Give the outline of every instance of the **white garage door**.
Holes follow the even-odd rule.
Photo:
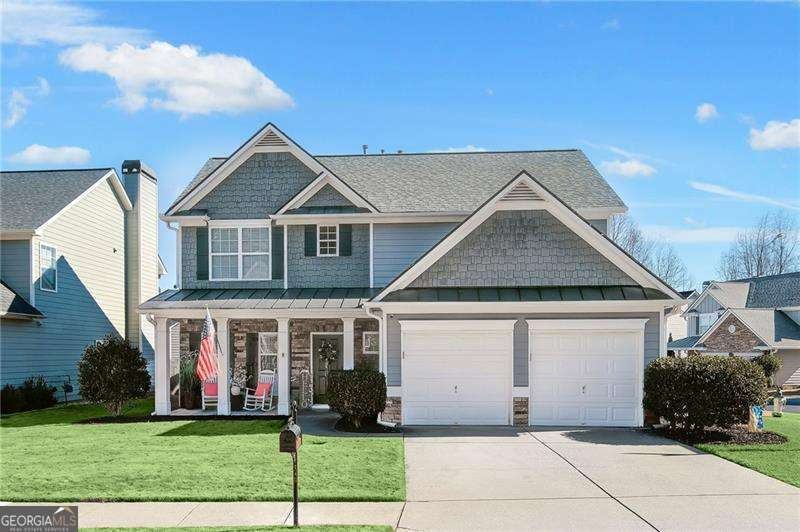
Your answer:
[[[401,322],[402,338],[402,407],[403,423],[407,425],[507,425],[511,423],[511,401],[513,342],[513,321],[504,320],[436,321],[403,321]]]
[[[530,404],[531,422],[534,425],[637,426],[641,424],[641,376],[643,360],[643,331],[645,320],[530,320],[531,375]]]

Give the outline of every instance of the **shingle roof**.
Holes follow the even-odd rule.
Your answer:
[[[669,342],[667,348],[671,350],[679,350],[688,349],[694,347],[702,347],[695,345],[701,336],[687,336],[687,337],[676,340]]]
[[[0,230],[13,231],[34,230],[46,222],[112,169],[108,168],[91,169],[40,171],[8,171],[0,172]]]
[[[21,317],[38,318],[46,317],[37,309],[31,305],[4,282],[0,280],[0,315],[4,315],[8,314]]]
[[[382,212],[472,212],[517,174],[524,170],[539,180],[563,201],[574,209],[593,208],[626,208],[622,201],[580,150],[555,150],[547,151],[391,154],[379,155],[330,155],[314,157]],[[210,158],[203,166],[192,181],[179,196],[176,203],[224,162],[226,158]]]
[[[143,303],[139,308],[143,310],[152,309],[188,308],[233,309],[322,309],[357,308],[377,293],[380,289],[362,288],[294,288],[290,289],[192,289],[168,290]]]
[[[800,347],[800,326],[782,312],[771,309],[749,309],[731,309],[731,312],[735,315],[749,328],[757,335],[766,341],[770,347]]]
[[[778,275],[758,277],[745,280],[751,284],[746,306],[749,308],[775,308],[793,306],[800,306],[800,271]]]
[[[725,307],[744,308],[746,304],[750,287],[749,283],[737,282],[716,282],[709,289],[709,294],[721,304]]]
[[[645,300],[668,299],[670,297],[657,290],[635,286],[522,286],[518,287],[451,287],[429,288],[406,288],[392,292],[383,299],[387,302],[522,302],[547,301],[592,301],[615,300]]]

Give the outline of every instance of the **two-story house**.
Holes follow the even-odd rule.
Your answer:
[[[704,283],[702,292],[684,311],[688,326],[688,337],[669,343],[669,349],[681,353],[693,352],[722,355],[733,354],[750,358],[757,356],[764,352],[774,352],[782,361],[782,366],[773,379],[776,385],[800,385],[800,272],[728,281],[712,281]]]
[[[636,426],[644,422],[641,404],[643,367],[666,352],[666,310],[683,302],[679,295],[605,236],[607,219],[627,208],[580,150],[313,156],[272,124],[267,124],[227,158],[211,158],[161,218],[177,231],[180,289],[163,293],[139,307],[156,325],[156,414],[172,412],[170,379],[177,369],[176,351],[196,348],[206,307],[214,317],[221,350],[218,414],[230,414],[230,368],[277,368],[278,412],[286,415],[301,370],[311,372],[315,400],[324,401],[325,367],[318,359],[320,341],[333,342],[342,353],[336,368],[373,367],[386,374],[389,398],[382,419],[407,424],[534,424]]]
[[[0,380],[17,386],[30,376],[43,375],[51,385],[60,386],[67,381],[73,383],[77,393],[77,364],[86,346],[111,333],[126,337],[152,361],[154,336],[153,326],[136,310],[140,303],[158,294],[158,279],[164,268],[157,255],[157,179],[154,172],[138,161],[124,161],[121,176],[112,168],[29,171],[5,171],[0,174],[0,320]]]

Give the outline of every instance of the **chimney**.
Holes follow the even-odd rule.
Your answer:
[[[707,280],[702,283],[702,290],[705,290],[710,284],[714,282],[713,280]]]
[[[363,154],[365,155],[367,154],[368,146],[369,145],[363,144],[362,147]]]
[[[159,294],[158,263],[158,215],[157,174],[140,160],[124,160],[121,169],[121,179],[133,207],[131,211],[125,213],[125,274],[126,296],[126,337],[134,346],[139,347],[147,359],[153,360],[155,342],[153,325],[138,313],[138,305]]]

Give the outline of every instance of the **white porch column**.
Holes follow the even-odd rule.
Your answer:
[[[289,415],[290,407],[290,345],[289,318],[278,318],[278,391],[279,399],[277,411],[279,415]]]
[[[216,319],[216,329],[217,339],[219,343],[218,366],[219,370],[218,387],[218,399],[217,414],[222,415],[230,415],[230,357],[229,352],[230,340],[228,326],[229,317],[220,317]]]
[[[343,321],[343,341],[344,345],[343,362],[343,370],[350,370],[354,369],[354,322],[355,318],[351,317],[344,317],[340,319]]]
[[[155,415],[169,415],[171,411],[170,395],[169,336],[166,317],[157,317],[155,328],[155,350],[154,355],[155,361]]]

